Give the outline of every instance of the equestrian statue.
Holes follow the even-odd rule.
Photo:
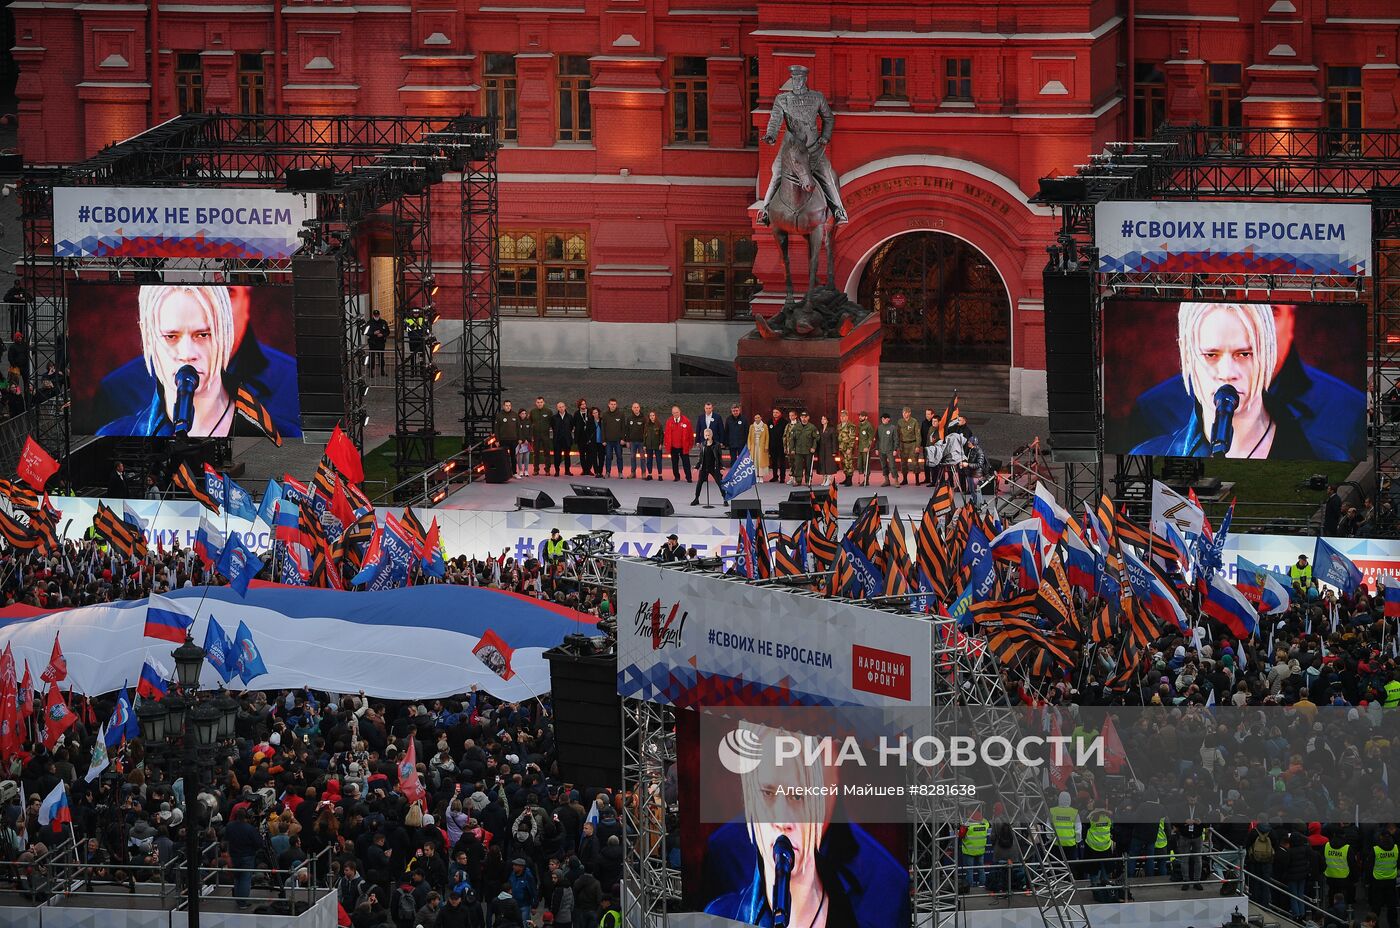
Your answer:
[[[786,297],[783,309],[769,320],[756,316],[756,325],[762,337],[842,335],[868,314],[833,286],[835,225],[848,221],[840,196],[839,184],[825,150],[834,129],[834,115],[823,94],[807,87],[808,68],[796,64],[789,69],[790,77],[774,100],[764,140],[768,145],[776,144],[779,128],[786,129],[772,168],[772,178],[757,215],[760,223],[770,226],[781,255],[785,271]],[[808,289],[801,301],[795,294],[788,247],[791,235],[805,236],[808,243]],[[826,284],[819,284],[818,274],[820,255],[825,252]]]

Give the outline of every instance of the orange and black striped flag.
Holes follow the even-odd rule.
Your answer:
[[[373,505],[361,487],[353,483],[349,479],[342,476],[340,480],[340,486],[353,509],[357,512],[374,511]]]
[[[960,417],[959,404],[957,392],[955,391],[949,404],[947,405],[938,422],[938,431],[937,438],[940,442],[946,437],[947,429],[956,419]]]
[[[952,490],[950,485],[943,483],[933,493],[927,506],[927,510],[932,512],[937,517],[946,517],[951,515],[954,509],[954,499]]]
[[[878,497],[871,497],[870,502],[844,536],[862,553],[871,564],[878,564],[881,550],[881,529],[882,523],[879,508]]]
[[[790,536],[780,531],[774,537],[775,542],[773,550],[773,576],[778,577],[798,576],[804,572],[798,562],[796,554],[796,536]],[[800,528],[797,535],[800,535],[804,529]]]
[[[1035,592],[1035,609],[1042,617],[1050,621],[1053,627],[1079,638],[1083,638],[1083,630],[1079,625],[1065,568],[1057,549],[1052,554],[1043,574],[1038,588]]]
[[[40,504],[39,492],[20,482],[0,477],[0,492],[15,506],[22,509],[30,510],[37,509]]]
[[[1118,517],[1110,497],[1106,493],[1102,495],[1096,509],[1097,526],[1102,526],[1108,537],[1097,540],[1107,556],[1110,552],[1117,553],[1119,549],[1117,530]]]
[[[59,546],[56,530],[59,513],[47,504],[47,497],[44,504],[30,514],[29,524],[31,529],[39,539],[38,550],[45,555],[55,552]]]
[[[949,565],[943,540],[938,530],[938,518],[930,508],[926,508],[920,521],[915,528],[915,562],[918,571],[922,572],[932,585],[935,595],[941,600],[948,600]]]
[[[334,495],[338,481],[336,471],[324,455],[319,462],[313,478],[312,485],[313,492],[321,496],[328,507]]]
[[[832,573],[828,581],[826,595],[832,597],[843,597],[848,596],[855,581],[854,569],[845,550],[838,547],[832,565]]]
[[[173,481],[176,486],[193,496],[201,505],[215,513],[220,512],[220,503],[212,498],[205,489],[205,482],[202,475],[197,478],[191,473],[188,463],[182,463],[175,473]]]
[[[965,505],[959,511],[947,540],[946,550],[949,564],[961,564],[974,517],[973,510],[970,505]]]
[[[910,594],[912,590],[908,575],[911,567],[906,556],[902,561],[891,561],[884,570],[884,583],[883,596],[904,596]]]
[[[32,550],[38,547],[40,543],[40,537],[32,528],[0,509],[0,537],[12,548],[18,550]]]
[[[972,604],[969,608],[969,613],[974,624],[1002,622],[1036,611],[1036,591],[1027,591],[1005,600],[986,600]]]
[[[1144,652],[1131,644],[1125,643],[1120,653],[1118,663],[1114,673],[1105,682],[1105,688],[1115,692],[1122,692],[1128,689],[1139,672],[1139,668]]]
[[[1134,597],[1125,602],[1125,614],[1128,622],[1129,640],[1136,648],[1147,649],[1160,633],[1160,620],[1151,612],[1140,604]]]
[[[755,575],[757,579],[770,579],[773,574],[772,556],[769,544],[771,537],[767,532],[760,512],[755,519],[755,536],[753,540],[755,555]]]
[[[99,501],[93,524],[94,529],[109,541],[115,550],[127,557],[145,558],[148,552],[144,534],[124,521],[112,510]]]
[[[833,569],[838,553],[838,544],[835,537],[835,531],[820,519],[814,518],[806,522],[807,544],[812,561],[814,572],[821,572]]]
[[[1010,617],[1002,623],[1001,627],[991,631],[987,637],[987,647],[1004,667],[1020,666],[1034,675],[1044,676],[1073,664],[1072,653],[1058,636],[1050,636],[1030,622],[1020,617]]]
[[[1090,625],[1089,632],[1089,640],[1095,644],[1103,644],[1111,640],[1116,633],[1109,605],[1104,602]]]
[[[240,386],[238,390],[235,405],[235,411],[258,427],[276,446],[280,447],[284,442],[270,415],[258,399],[250,392],[246,386]]]
[[[1151,537],[1148,531],[1129,517],[1125,507],[1116,515],[1115,533],[1120,543],[1132,544],[1145,554],[1153,549]]]
[[[882,571],[888,572],[892,565],[902,566],[906,581],[910,578],[911,568],[904,525],[895,508],[886,529],[883,547],[876,562]]]
[[[363,548],[372,539],[376,524],[375,514],[371,511],[362,514],[351,525],[347,526],[337,542],[338,550],[334,551],[338,559],[346,560],[358,569],[364,553]]]
[[[421,556],[427,533],[426,529],[411,508],[405,507],[399,523],[404,530],[405,537],[411,544],[415,552]]]

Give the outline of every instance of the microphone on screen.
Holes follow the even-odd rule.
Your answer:
[[[773,844],[774,882],[771,896],[773,915],[772,925],[776,928],[788,928],[791,909],[791,876],[794,864],[794,850],[790,840],[786,835],[780,835]]]
[[[1215,417],[1210,436],[1210,453],[1212,457],[1224,457],[1232,445],[1233,437],[1233,415],[1239,404],[1240,398],[1237,389],[1228,383],[1220,387],[1214,395]]]
[[[176,396],[173,409],[174,429],[176,436],[186,436],[193,425],[194,411],[194,395],[199,386],[199,375],[193,366],[187,364],[178,369],[175,374]]]

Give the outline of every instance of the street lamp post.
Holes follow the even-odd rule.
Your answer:
[[[187,637],[185,642],[172,652],[182,696],[174,693],[160,702],[144,701],[136,712],[148,755],[153,760],[165,755],[165,739],[178,737],[181,741],[183,790],[186,837],[186,887],[188,922],[190,928],[198,928],[200,901],[200,831],[204,818],[203,804],[198,801],[201,759],[212,764],[212,748],[225,738],[231,737],[238,704],[221,691],[216,697],[209,693],[201,694],[197,686],[206,652]]]

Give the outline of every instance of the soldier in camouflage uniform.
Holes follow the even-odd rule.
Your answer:
[[[845,477],[843,486],[852,486],[852,476],[856,461],[856,450],[859,431],[856,425],[850,421],[848,411],[843,409],[839,413],[838,436],[838,446],[842,461],[842,467]]]
[[[819,430],[810,420],[810,413],[806,410],[802,410],[800,423],[794,426],[790,426],[787,435],[792,444],[792,452],[795,456],[795,481],[797,485],[811,485],[813,455],[817,447],[819,436]]]
[[[866,411],[861,411],[858,429],[857,447],[858,463],[862,485],[869,485],[869,476],[873,452],[877,436],[876,426],[870,421],[870,414]]]
[[[896,422],[896,429],[898,434],[900,453],[901,473],[900,486],[906,486],[912,465],[917,460],[919,448],[920,430],[918,420],[913,419],[911,407],[903,407],[901,419]],[[916,471],[916,483],[920,472]]]
[[[797,410],[789,410],[787,426],[783,434],[783,445],[784,455],[790,467],[795,467],[793,437],[794,439],[794,430],[799,426]],[[788,476],[786,481],[787,485],[795,485],[795,468]]]

